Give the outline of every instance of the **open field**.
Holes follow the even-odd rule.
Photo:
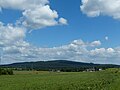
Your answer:
[[[40,71],[42,72],[32,71],[14,71],[15,75],[4,75],[0,76],[0,90],[120,90],[120,75],[119,70],[113,69],[111,70],[109,70],[97,72],[72,72],[66,73],[68,72],[62,72],[58,73],[52,72],[53,73],[48,72]]]

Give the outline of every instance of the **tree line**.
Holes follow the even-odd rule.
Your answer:
[[[12,69],[4,68],[0,68],[0,75],[13,75],[13,70]]]

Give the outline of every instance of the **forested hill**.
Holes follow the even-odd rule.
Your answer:
[[[62,71],[67,70],[70,71],[68,70],[72,71],[70,70],[75,71],[77,70],[78,71],[82,71],[89,68],[94,68],[99,69],[99,68],[103,69],[108,68],[120,67],[119,65],[105,64],[100,64],[86,63],[78,62],[63,60],[57,60],[53,61],[45,61],[31,62],[17,63],[5,65],[0,66],[2,67],[17,68],[25,69],[30,70],[28,69],[41,70],[50,70],[54,69],[58,70],[62,70]]]

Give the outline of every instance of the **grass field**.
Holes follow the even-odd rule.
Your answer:
[[[14,74],[16,75],[4,75],[0,76],[0,90],[120,90],[120,75],[119,71],[115,72],[117,71],[113,69],[114,70],[109,70],[97,72],[72,72],[66,73],[68,72],[52,73],[46,72],[26,71],[15,71]]]

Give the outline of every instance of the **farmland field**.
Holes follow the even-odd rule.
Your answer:
[[[4,75],[0,76],[0,90],[120,90],[120,75],[119,70],[109,69],[111,70],[107,70],[98,72],[59,72],[61,73],[53,72],[48,72],[40,71],[42,72],[32,71],[14,71],[14,75]]]

